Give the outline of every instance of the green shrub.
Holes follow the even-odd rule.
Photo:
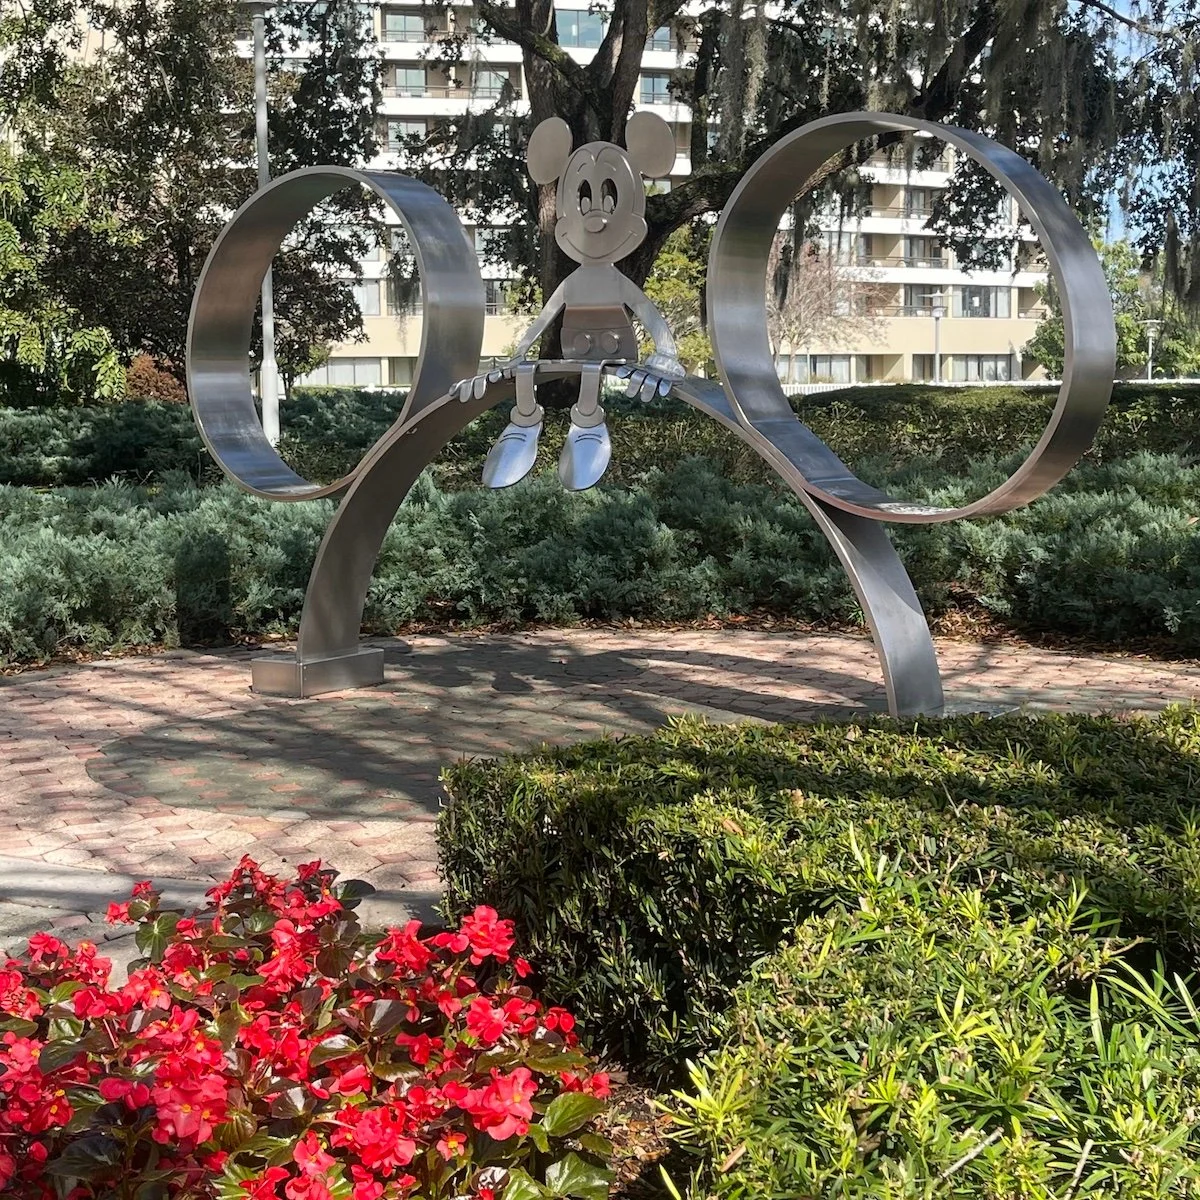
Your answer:
[[[948,473],[968,470],[975,459],[1029,448],[1041,434],[1056,393],[1043,387],[939,388],[907,385],[883,388],[850,388],[794,400],[798,415],[854,466],[876,459],[878,468],[892,474],[913,460],[932,462]],[[0,408],[0,482],[59,487],[118,477],[153,484],[170,472],[185,472],[202,481],[214,480],[219,472],[201,445],[188,405],[139,401],[96,408]],[[605,397],[614,449],[608,483],[624,487],[686,455],[704,455],[734,482],[774,482],[774,476],[751,451],[724,429],[675,399],[643,405],[617,390]],[[302,475],[325,483],[348,472],[391,424],[403,405],[402,393],[328,388],[296,390],[284,404],[281,454]],[[1119,384],[1090,461],[1103,462],[1144,451],[1159,454],[1200,454],[1200,385]],[[440,487],[450,490],[477,486],[485,454],[508,418],[506,405],[491,410],[450,443],[433,470]],[[539,469],[553,470],[566,427],[564,414],[551,414],[539,457]]]
[[[171,473],[184,473],[195,479],[214,478],[218,472],[200,439],[188,405],[146,401],[94,408],[48,409],[0,409],[0,483],[31,486],[74,486],[116,477],[138,482],[159,480]]]
[[[800,500],[767,483],[732,480],[708,460],[686,457],[666,469],[649,470],[631,487],[605,486],[584,494],[565,494],[552,470],[504,492],[442,490],[427,471],[388,531],[368,596],[364,628],[387,634],[412,621],[570,623],[582,619],[679,620],[757,611],[815,623],[840,625],[859,621],[857,605],[844,575]],[[138,641],[219,640],[223,634],[282,632],[296,628],[314,555],[334,507],[330,501],[287,506],[256,500],[225,484],[197,489],[187,478],[169,475],[153,490],[115,484],[45,493],[0,486],[0,662],[42,659],[64,644],[98,651]],[[1170,635],[1181,652],[1200,649],[1200,546],[1192,524],[1200,506],[1200,467],[1172,457],[1141,455],[1129,460],[1081,466],[1050,496],[1000,519],[931,527],[899,527],[893,535],[929,614],[944,612],[951,598],[971,597],[1015,625],[1112,640]],[[864,473],[915,498],[954,504],[1003,480],[1013,460],[980,459],[963,481],[947,482],[943,466],[919,462],[894,473],[869,460]],[[179,594],[219,540],[227,544],[221,598]],[[179,553],[197,538],[208,548]]]
[[[701,1155],[697,1194],[734,1199],[770,1196],[910,1197],[1149,1198],[1193,1195],[1200,1182],[1200,1023],[1186,988],[1137,973],[1128,960],[1129,941],[1113,938],[1100,917],[1081,911],[1082,895],[1055,900],[1025,917],[989,901],[981,890],[941,884],[936,873],[906,879],[904,855],[886,857],[881,870],[871,861],[878,847],[865,844],[848,884],[861,893],[855,906],[839,906],[802,923],[788,947],[755,966],[724,1023],[725,1045],[697,1068],[673,1105],[679,1139]]]
[[[1079,884],[1120,936],[1145,938],[1165,955],[1169,970],[1191,974],[1200,944],[1200,825],[1194,813],[1195,778],[1200,777],[1200,711],[1176,709],[1157,719],[1124,721],[1105,717],[1017,717],[722,728],[681,720],[655,736],[577,746],[491,762],[459,763],[443,775],[449,799],[438,826],[449,913],[483,902],[513,916],[552,994],[586,1013],[604,1048],[655,1076],[671,1076],[686,1059],[719,1044],[719,1019],[752,966],[817,914],[858,909],[865,863],[887,874],[898,861],[925,893],[981,892],[989,912],[1002,910],[1016,923],[1040,915]]]

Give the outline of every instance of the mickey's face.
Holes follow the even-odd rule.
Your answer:
[[[625,151],[610,143],[588,143],[572,154],[560,178],[557,196],[556,241],[565,254],[577,262],[615,263],[632,251],[646,236],[644,188]]]
[[[646,237],[644,175],[655,178],[668,174],[675,160],[675,138],[669,126],[657,115],[644,112],[633,114],[626,125],[627,150],[609,142],[591,142],[572,152],[570,128],[559,118],[547,118],[533,131],[526,154],[531,176],[540,185],[557,180],[555,239],[565,254],[579,263],[614,263],[632,252]]]

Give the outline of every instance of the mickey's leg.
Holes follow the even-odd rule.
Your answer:
[[[516,404],[510,413],[510,422],[491,449],[484,464],[483,481],[487,487],[497,489],[511,486],[525,477],[533,467],[537,456],[538,441],[542,430],[544,412],[536,399],[535,382],[537,363],[521,363],[516,366]]]
[[[567,489],[577,491],[586,490],[599,482],[608,467],[611,457],[611,443],[605,421],[605,413],[599,402],[600,386],[604,363],[584,363],[581,373],[579,398],[571,411],[571,425],[560,457],[559,468],[560,478]]]

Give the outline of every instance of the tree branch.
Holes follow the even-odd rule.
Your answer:
[[[931,120],[940,120],[952,111],[967,73],[980,57],[997,32],[998,19],[995,5],[989,0],[985,0],[976,19],[953,44],[941,67],[921,93],[915,97],[910,108],[912,115]]]
[[[592,92],[585,70],[556,42],[515,18],[512,10],[487,0],[477,0],[475,8],[482,20],[503,38],[518,45],[526,52],[539,58],[557,71],[569,85]]]
[[[1129,28],[1146,36],[1175,41],[1182,45],[1188,45],[1187,35],[1179,27],[1157,26],[1129,14],[1123,13],[1100,0],[1076,0],[1082,7],[1096,9]]]

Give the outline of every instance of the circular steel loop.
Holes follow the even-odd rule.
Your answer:
[[[476,372],[482,347],[485,294],[476,256],[454,209],[431,188],[402,174],[317,166],[296,171],[269,183],[240,208],[217,239],[200,276],[189,322],[187,356],[189,394],[196,422],[206,445],[226,474],[246,491],[265,498],[292,501],[336,495],[351,485],[359,468],[328,486],[310,483],[288,467],[263,433],[251,390],[249,356],[253,324],[263,277],[287,235],[317,204],[344,188],[358,183],[371,189],[396,213],[410,239],[420,274],[423,315],[421,342],[413,382],[398,420],[406,420],[449,391],[453,383]]]
[[[740,420],[786,445],[809,494],[843,511],[876,520],[923,523],[1002,513],[1035,499],[1060,480],[1089,447],[1106,411],[1115,371],[1115,327],[1107,284],[1092,244],[1056,189],[1032,166],[1008,148],[973,132],[902,115],[854,112],[819,119],[783,138],[759,158],[736,187],[717,226],[708,272],[708,321],[718,370]],[[794,196],[828,159],[863,139],[883,133],[921,131],[946,141],[981,164],[1015,198],[1039,237],[1062,303],[1065,332],[1065,365],[1058,400],[1043,435],[1026,460],[1007,481],[982,498],[954,509],[906,504],[861,481],[811,430],[797,421],[776,374],[768,338],[766,303],[767,262],[772,241]]]

